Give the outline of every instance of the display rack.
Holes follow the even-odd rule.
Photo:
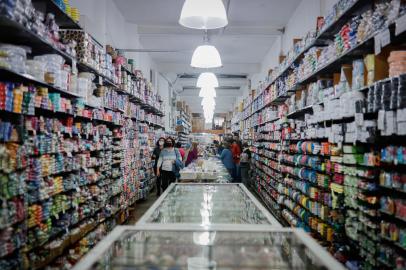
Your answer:
[[[335,256],[341,259],[344,251],[346,266],[350,268],[367,269],[391,269],[405,267],[406,255],[402,237],[405,226],[403,213],[404,189],[403,185],[405,152],[404,138],[406,131],[404,124],[405,107],[404,98],[405,93],[404,83],[406,70],[401,72],[394,69],[395,55],[401,53],[405,38],[405,7],[403,2],[396,6],[397,1],[387,1],[383,4],[369,1],[351,1],[340,0],[328,17],[330,23],[303,39],[281,64],[259,88],[258,93],[246,99],[245,105],[239,107],[233,118],[233,131],[241,133],[254,133],[253,153],[254,184],[258,194],[274,215],[284,224],[302,228],[309,233]],[[368,31],[361,31],[361,23],[371,23],[372,16],[381,16]],[[346,33],[351,33],[351,38],[347,39]]]
[[[49,266],[58,268],[73,264],[118,224],[122,224],[128,218],[130,207],[138,200],[145,197],[145,190],[150,190],[154,180],[151,173],[150,148],[155,139],[151,133],[162,129],[163,106],[161,98],[155,94],[141,74],[121,74],[121,64],[113,62],[112,58],[98,42],[87,33],[53,1],[37,0],[20,10],[8,5],[2,7],[0,29],[7,34],[0,37],[1,42],[12,45],[0,45],[4,61],[0,70],[1,116],[2,135],[1,174],[3,178],[0,197],[4,203],[0,217],[3,221],[0,230],[2,236],[0,258],[0,269],[42,269]],[[75,48],[72,42],[77,36],[83,37],[93,44],[95,49],[90,58],[83,57],[83,48],[79,45]],[[40,11],[55,14],[55,20],[48,21],[47,26],[43,25],[44,14]],[[148,134],[148,142],[144,141],[143,133]],[[29,46],[29,53],[19,46]],[[81,86],[73,84],[72,80],[80,81]],[[45,69],[41,70],[42,62],[46,62]]]

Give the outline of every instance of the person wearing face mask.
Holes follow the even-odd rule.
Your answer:
[[[165,138],[161,137],[156,143],[156,146],[154,150],[153,149],[152,160],[154,160],[154,172],[157,177],[156,181],[157,195],[158,196],[160,196],[161,192],[161,177],[159,176],[157,176],[157,171],[158,159],[163,148],[164,148]]]
[[[162,190],[165,191],[168,186],[176,181],[176,177],[180,169],[183,165],[181,157],[179,150],[175,148],[175,141],[170,137],[165,140],[164,149],[160,153],[157,166],[157,176],[162,178],[161,179]]]

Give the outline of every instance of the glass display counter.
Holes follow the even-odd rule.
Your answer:
[[[203,183],[207,182],[220,183],[228,183],[232,181],[231,176],[221,161],[216,157],[209,157],[205,159],[201,158],[191,164],[187,167],[183,168],[180,172],[180,182],[192,182]]]
[[[221,224],[240,226],[259,225],[281,227],[279,223],[261,204],[246,188],[243,184],[181,184],[177,183],[171,185],[143,216],[138,223],[141,224],[159,224],[163,225],[178,224],[188,224],[199,225],[206,228]]]
[[[263,229],[253,228],[240,231],[228,230],[227,227],[219,228],[215,231],[206,231],[200,227],[193,226],[188,229],[163,229],[155,225],[138,225],[133,227],[127,226],[119,226],[92,250],[75,266],[73,270],[125,270],[129,269],[146,270],[244,270],[252,269],[271,270],[281,269],[314,270],[322,269],[343,270],[346,269],[338,262],[323,248],[313,239],[302,230],[294,229],[273,228]]]

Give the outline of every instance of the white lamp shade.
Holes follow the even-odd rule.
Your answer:
[[[199,97],[206,98],[212,98],[216,97],[216,90],[213,88],[202,88],[199,93]]]
[[[217,78],[215,74],[211,72],[205,72],[200,74],[198,79],[197,82],[196,87],[201,88],[207,88],[211,87],[212,88],[219,87],[219,84]]]
[[[185,0],[181,13],[180,17],[179,22],[182,26],[189,28],[198,29],[215,29],[225,27],[228,23],[226,11],[222,0]]]
[[[207,106],[203,106],[204,115],[205,114],[210,114],[208,113],[213,114],[214,114],[215,106],[216,105],[205,105]]]
[[[210,45],[201,45],[196,48],[193,54],[191,62],[191,66],[197,68],[214,68],[221,67],[222,63],[220,55],[218,51],[214,46]]]

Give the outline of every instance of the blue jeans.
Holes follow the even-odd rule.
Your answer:
[[[234,171],[234,177],[233,175],[234,182],[239,183],[241,182],[241,175],[240,164],[235,164]]]
[[[248,163],[241,163],[240,165],[241,179],[243,184],[247,187],[249,186],[250,182],[249,174],[249,170],[250,168]]]

